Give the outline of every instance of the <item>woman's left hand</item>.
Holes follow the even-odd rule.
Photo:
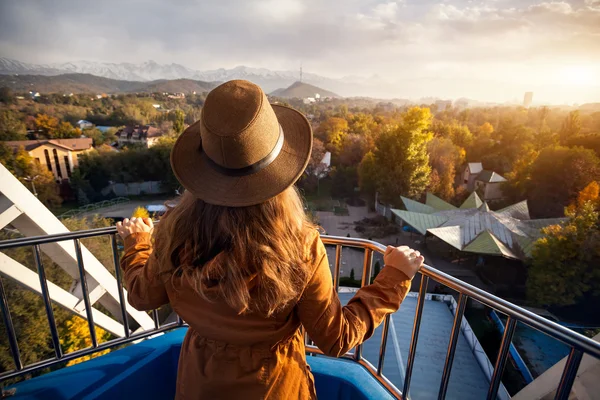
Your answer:
[[[130,235],[134,233],[141,232],[146,232],[151,233],[153,228],[153,221],[149,218],[132,218],[131,220],[126,218],[122,222],[118,222],[116,225],[118,233],[123,239]]]

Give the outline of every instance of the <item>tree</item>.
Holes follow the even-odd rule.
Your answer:
[[[53,138],[76,138],[81,136],[81,129],[75,128],[68,122],[62,121],[53,132]]]
[[[538,306],[565,306],[578,303],[585,299],[600,298],[600,232],[598,224],[599,213],[591,200],[579,207],[566,211],[569,219],[565,226],[555,225],[543,229],[544,237],[537,241],[533,250],[531,264],[528,274],[527,287],[527,293],[528,299]]]
[[[432,177],[430,180],[430,191],[434,194],[447,201],[451,201],[455,195],[454,185],[456,176],[457,169],[464,163],[465,153],[463,149],[453,144],[451,139],[438,137],[431,140],[427,145],[429,156],[429,162],[432,168]]]
[[[383,201],[393,204],[400,204],[400,196],[419,197],[428,185],[431,169],[427,152],[427,142],[432,139],[432,135],[429,131],[431,124],[432,115],[428,108],[413,107],[403,114],[401,123],[395,126],[387,126],[376,140],[376,148],[373,154],[374,162],[376,166],[375,173],[375,185]]]
[[[82,349],[88,348],[92,346],[88,321],[78,316],[73,316],[61,324],[59,332],[61,346],[66,354]],[[67,366],[74,365],[91,359],[109,353],[108,349],[85,356],[74,359],[68,362]],[[95,330],[98,343],[102,343],[110,339],[112,335],[96,325]]]
[[[6,87],[0,87],[0,102],[6,104],[10,104],[14,103],[15,100],[12,92],[10,88]]]
[[[581,120],[579,111],[576,110],[569,113],[565,119],[563,123],[562,127],[559,133],[560,143],[564,144],[570,139],[579,135],[581,130]]]
[[[25,124],[22,121],[18,119],[13,111],[7,109],[0,111],[0,141],[25,140],[26,130]]]
[[[343,138],[338,158],[338,164],[348,167],[348,166],[352,166],[356,167],[361,161],[369,149],[367,138],[358,134],[348,134]]]
[[[349,129],[347,121],[343,118],[331,117],[321,123],[315,132],[315,136],[322,140],[332,152],[336,153],[341,148],[342,142]]]
[[[322,162],[326,151],[323,142],[317,138],[313,138],[313,145],[310,159],[300,183],[303,189],[311,192],[318,189],[319,181],[327,168],[326,164]]]
[[[525,195],[528,200],[531,213],[536,217],[555,217],[562,216],[564,208],[574,201],[577,197],[579,192],[592,182],[600,180],[600,160],[592,150],[577,148],[554,147],[543,149],[531,166],[529,181],[526,185]]]
[[[376,164],[374,152],[369,151],[363,158],[358,168],[358,181],[360,189],[362,192],[372,196],[375,194],[377,187],[376,181],[377,177],[377,172],[378,168]]]
[[[173,125],[173,129],[177,135],[181,134],[183,132],[185,124],[185,115],[183,111],[179,110],[175,110],[169,113],[169,120],[172,121]]]
[[[44,136],[48,138],[54,137],[54,134],[59,125],[59,121],[56,117],[50,116],[46,114],[37,114],[35,121],[36,128],[41,131]]]
[[[526,153],[525,153],[514,163],[512,171],[511,171],[505,176],[507,180],[503,186],[503,193],[511,202],[519,202],[525,198],[528,192],[531,179],[531,169],[539,154],[539,152],[531,149]]]

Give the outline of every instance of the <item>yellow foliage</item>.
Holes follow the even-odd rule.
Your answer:
[[[132,218],[149,218],[150,216],[148,211],[146,208],[139,206],[133,211]]]
[[[573,213],[580,209],[588,202],[600,205],[598,203],[600,199],[600,186],[597,181],[593,181],[583,188],[579,193],[576,201],[567,207],[567,213]]]
[[[92,342],[89,329],[88,321],[78,316],[74,316],[68,320],[61,326],[60,341],[64,353],[67,354],[79,350],[87,348],[92,346]],[[93,354],[77,358],[68,362],[67,367],[108,353],[111,350],[105,350]],[[111,334],[96,325],[95,330],[98,343],[104,342],[110,339]]]

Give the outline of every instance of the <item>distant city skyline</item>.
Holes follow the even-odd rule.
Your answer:
[[[335,78],[355,76],[373,86],[371,95],[386,98],[436,96],[442,98],[468,98],[497,102],[514,101],[530,90],[535,93],[534,103],[568,104],[600,101],[600,0],[541,1],[525,0],[374,1],[370,0],[319,1],[283,0],[182,1],[175,4],[156,1],[106,1],[93,3],[60,0],[49,3],[35,3],[27,1],[0,3],[0,56],[31,63],[58,63],[80,60],[141,63],[150,59],[162,64],[178,63],[195,70],[230,68],[242,65],[273,70],[298,70],[302,63],[304,72]]]

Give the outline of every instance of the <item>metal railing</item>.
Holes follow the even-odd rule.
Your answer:
[[[0,375],[0,382],[80,357],[137,340],[184,325],[179,317],[176,322],[160,325],[156,309],[152,314],[155,324],[155,328],[131,335],[127,320],[122,279],[119,267],[115,226],[69,233],[7,240],[0,242],[0,251],[14,247],[33,246],[34,253],[55,352],[54,358],[25,366],[22,363],[5,291],[0,276],[0,305],[16,370]],[[465,309],[468,299],[473,299],[508,316],[486,399],[496,399],[504,369],[508,358],[510,345],[518,322],[524,323],[570,346],[571,350],[554,398],[562,400],[568,398],[583,355],[587,354],[600,359],[600,344],[582,335],[426,265],[420,271],[421,279],[403,385],[401,389],[397,387],[384,376],[383,372],[390,322],[389,314],[384,320],[377,367],[362,356],[362,345],[358,345],[353,352],[342,356],[358,363],[367,369],[391,394],[400,399],[409,397],[402,394],[409,393],[427,288],[430,278],[459,293],[458,300],[439,389],[438,399],[445,399]],[[44,268],[41,260],[40,245],[64,240],[73,240],[76,249],[77,259],[92,342],[92,347],[66,354],[62,353],[47,287]],[[95,336],[95,325],[92,314],[81,251],[80,239],[110,234],[125,336],[99,344]],[[342,247],[365,249],[362,278],[362,286],[369,284],[371,279],[373,252],[385,253],[385,246],[369,240],[342,237],[322,236],[323,244],[336,246],[333,278],[335,289],[339,288],[339,281]],[[308,354],[323,354],[317,347],[306,344]]]
[[[130,200],[125,197],[118,197],[113,199],[100,201],[101,202],[87,204],[76,209],[72,209],[58,216],[59,219],[74,218],[86,213],[104,208],[115,206],[115,205],[128,203]]]

